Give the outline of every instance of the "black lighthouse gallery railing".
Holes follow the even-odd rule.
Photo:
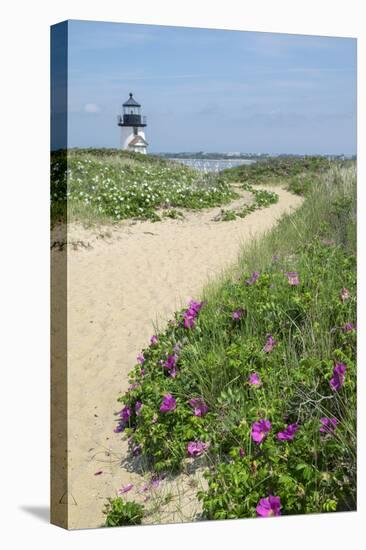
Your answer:
[[[119,115],[117,119],[118,121],[118,125],[121,126],[146,126],[147,124],[147,118],[146,116],[142,116],[138,114],[124,114],[123,116]]]

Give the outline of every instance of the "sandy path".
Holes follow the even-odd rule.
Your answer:
[[[69,307],[68,313],[69,463],[69,528],[97,527],[103,522],[102,508],[106,498],[115,495],[116,489],[129,482],[140,482],[139,475],[128,472],[121,464],[127,448],[120,435],[113,433],[114,421],[113,413],[119,408],[115,398],[128,388],[127,374],[134,364],[137,353],[147,345],[156,321],[164,322],[171,317],[174,311],[193,297],[197,298],[206,281],[236,260],[241,244],[270,229],[282,214],[300,205],[301,199],[278,187],[272,189],[279,194],[279,202],[266,209],[255,212],[246,218],[228,222],[212,222],[212,218],[220,209],[197,213],[190,213],[184,221],[167,220],[162,223],[140,222],[98,232],[76,227],[70,227],[69,241],[82,242],[82,246],[68,246]],[[94,475],[97,470],[104,470],[101,475]],[[54,250],[53,254],[65,254],[61,252]]]

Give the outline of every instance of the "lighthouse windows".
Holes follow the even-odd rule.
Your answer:
[[[138,134],[138,128],[137,127],[133,127],[133,133],[136,137]]]

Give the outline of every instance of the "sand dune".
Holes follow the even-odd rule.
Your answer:
[[[270,229],[282,214],[300,205],[301,199],[276,186],[280,198],[278,203],[266,209],[255,212],[246,218],[228,222],[215,222],[211,219],[220,209],[188,214],[184,221],[170,220],[159,223],[143,222],[125,223],[117,227],[88,230],[76,225],[69,228],[69,245],[61,251],[54,248],[52,254],[68,254],[68,355],[69,517],[69,528],[97,527],[103,522],[102,508],[107,496],[115,496],[116,489],[129,482],[137,484],[142,481],[138,474],[129,472],[122,465],[127,447],[120,434],[113,433],[115,411],[119,409],[115,398],[128,388],[127,374],[134,364],[137,353],[146,345],[154,331],[154,323],[164,324],[176,309],[187,303],[190,298],[197,298],[208,279],[215,276],[236,260],[241,244]],[[172,514],[168,519],[177,520]],[[100,469],[102,474],[94,475]]]

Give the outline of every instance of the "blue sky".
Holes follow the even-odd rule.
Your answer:
[[[356,39],[342,38],[142,25],[77,21],[70,21],[68,30],[69,94],[69,147],[119,147],[119,134],[116,119],[130,91],[142,105],[143,114],[149,119],[146,134],[150,152],[185,151],[226,151],[321,154],[354,154],[356,150]]]

